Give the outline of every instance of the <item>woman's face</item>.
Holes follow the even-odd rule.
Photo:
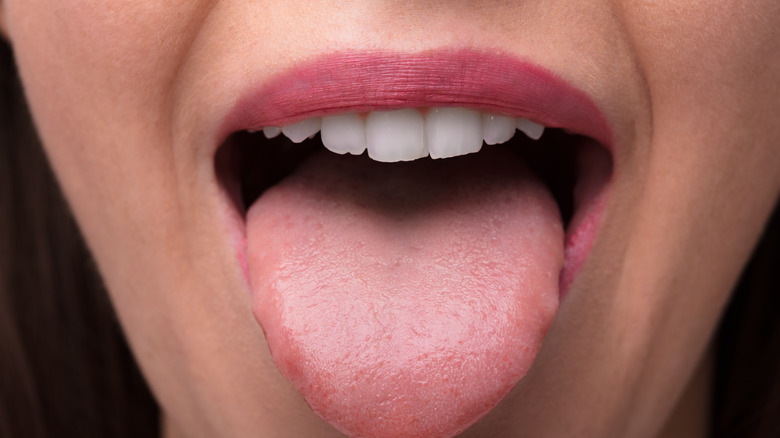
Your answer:
[[[780,86],[780,3],[774,0],[745,2],[539,1],[490,2],[436,1],[250,1],[2,0],[2,28],[13,47],[29,103],[48,155],[96,260],[135,355],[164,411],[168,432],[185,436],[331,436],[339,433],[310,409],[306,402],[337,427],[359,433],[456,432],[486,414],[464,436],[652,436],[662,430],[701,362],[720,314],[780,191]],[[535,147],[526,138],[467,157],[408,166],[313,153],[295,174],[278,170],[287,153],[256,150],[294,148],[237,132],[293,123],[317,114],[359,113],[358,121],[384,117],[380,108],[420,107],[411,123],[441,107],[464,107],[496,115],[521,116],[593,138],[600,146],[548,129],[539,149],[575,149],[551,156],[553,179],[579,173],[573,219],[562,223],[543,183],[528,180],[510,149]],[[250,180],[283,179],[244,207],[234,194]],[[468,122],[441,127],[446,135]],[[255,153],[241,151],[249,137]]]

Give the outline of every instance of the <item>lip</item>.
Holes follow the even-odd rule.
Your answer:
[[[489,53],[467,49],[430,51],[416,54],[380,52],[345,52],[326,55],[298,65],[272,78],[265,83],[241,96],[226,118],[219,132],[220,142],[232,132],[269,126],[281,126],[307,118],[347,112],[358,112],[416,107],[433,107],[462,106],[510,116],[527,118],[551,128],[561,128],[593,138],[610,149],[612,142],[612,134],[604,116],[588,95],[547,70],[530,62],[501,53]]]
[[[503,53],[464,49],[444,49],[411,54],[390,52],[343,52],[325,55],[300,63],[241,93],[217,130],[215,150],[233,133],[245,130],[258,130],[268,126],[283,126],[308,118],[348,112],[364,112],[405,108],[451,107],[467,107],[496,114],[526,118],[550,128],[558,128],[593,139],[614,155],[613,134],[605,116],[585,92],[573,86],[554,73],[529,61]],[[566,231],[564,266],[560,275],[560,293],[562,297],[586,260],[599,229],[610,186],[608,182],[600,192],[592,196],[587,209],[576,214]],[[230,207],[230,221],[234,229],[236,254],[247,278],[246,238],[243,220],[234,207]]]

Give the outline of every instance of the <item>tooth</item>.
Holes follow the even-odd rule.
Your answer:
[[[263,133],[267,139],[271,139],[277,137],[282,132],[282,128],[278,127],[265,127],[262,129]]]
[[[482,113],[482,122],[485,144],[492,145],[504,143],[512,138],[515,134],[517,122],[515,118]]]
[[[481,115],[477,112],[460,108],[434,108],[429,111],[426,117],[426,131],[428,148],[431,158],[447,158],[476,152],[481,149],[483,137]]]
[[[322,118],[321,138],[325,147],[331,151],[340,154],[350,153],[356,155],[361,155],[366,148],[366,135],[365,122],[356,114],[346,114],[342,115],[332,116]]]
[[[519,118],[517,121],[517,128],[526,134],[530,138],[535,140],[539,140],[543,133],[545,128],[541,125],[531,121],[527,119]]]
[[[376,111],[369,114],[366,121],[366,133],[368,156],[377,161],[387,162],[408,161],[427,156],[427,149],[425,145],[425,129],[423,117],[417,109],[403,109],[391,111]]]
[[[282,133],[295,143],[300,143],[318,132],[321,126],[321,119],[317,117],[303,120],[299,122],[286,126],[282,128]]]

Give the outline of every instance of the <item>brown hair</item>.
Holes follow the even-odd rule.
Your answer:
[[[712,415],[713,436],[718,438],[745,437],[780,437],[780,276],[780,209],[777,208],[752,258],[744,272],[717,334],[716,369]]]
[[[92,262],[45,159],[26,108],[8,44],[0,40],[0,437],[147,437],[159,434],[158,409],[132,358]]]
[[[0,359],[0,436],[7,437],[147,437],[159,434],[159,411],[130,354],[93,265],[46,162],[25,105],[9,46],[0,40]],[[780,437],[780,282],[777,275],[780,256],[780,216],[777,212],[745,273],[717,335],[717,361],[711,423],[714,437]]]

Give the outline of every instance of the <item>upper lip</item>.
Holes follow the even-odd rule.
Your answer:
[[[488,112],[530,119],[547,127],[560,128],[592,138],[608,148],[612,148],[612,133],[605,117],[588,95],[542,67],[507,54],[466,49],[443,49],[414,54],[383,52],[345,52],[326,55],[295,66],[241,95],[226,116],[218,134],[218,144],[233,132],[270,126],[281,126],[307,118],[340,113],[416,107],[420,108],[453,106],[474,108]]]

